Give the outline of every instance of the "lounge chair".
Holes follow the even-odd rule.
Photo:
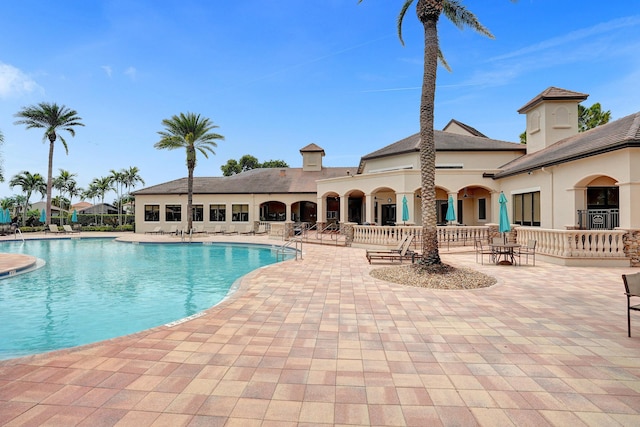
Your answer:
[[[254,234],[253,226],[249,225],[246,225],[243,231],[240,231],[240,234],[247,235]]]
[[[401,262],[405,259],[409,259],[413,260],[415,256],[414,252],[409,249],[413,242],[414,236],[410,235],[405,238],[400,247],[400,250],[396,249],[384,250],[375,250],[367,251],[366,255],[367,261],[371,264],[373,259],[392,261],[399,261]]]
[[[409,235],[405,235],[402,239],[400,239],[396,247],[392,249],[381,249],[367,250],[367,254],[370,253],[380,253],[395,252],[399,253],[402,249],[405,244],[406,241],[409,237]]]
[[[169,234],[173,234],[177,235],[179,234],[178,231],[177,227],[178,227],[175,223],[173,226],[172,224],[168,233]]]
[[[63,229],[65,234],[76,234],[80,232],[77,230],[73,230],[71,226],[69,225],[63,225]]]
[[[145,234],[163,234],[162,227],[160,226],[158,226],[153,229],[153,230],[145,232]]]
[[[266,234],[267,232],[266,225],[264,224],[259,224],[258,229],[255,233],[256,235],[261,234]]]
[[[219,224],[218,224],[214,226],[213,230],[207,231],[207,234],[222,234],[222,226]]]
[[[224,235],[229,235],[238,234],[238,232],[235,225],[230,225],[228,229],[223,232]]]
[[[53,224],[49,224],[48,226],[48,230],[44,230],[53,233],[62,233],[64,232],[59,230],[57,225]]]

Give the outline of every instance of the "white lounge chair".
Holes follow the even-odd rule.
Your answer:
[[[230,225],[228,229],[229,230],[224,231],[223,234],[226,235],[238,234],[238,232],[235,225]]]
[[[156,226],[153,230],[145,232],[145,234],[163,234],[162,227],[160,226]]]
[[[64,224],[63,227],[64,233],[69,234],[75,234],[80,232],[77,230],[73,230],[71,226]]]
[[[64,232],[59,230],[57,225],[53,224],[49,224],[48,226],[48,230],[44,230],[53,233],[62,233]]]

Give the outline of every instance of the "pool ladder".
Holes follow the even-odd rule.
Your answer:
[[[21,231],[17,226],[14,233],[14,240],[17,239],[18,233],[20,236],[20,238],[24,244],[25,240],[23,235],[22,235]]]
[[[287,241],[282,245],[277,247],[276,254],[276,260],[279,260],[279,256],[282,255],[282,259],[284,260],[284,256],[287,250],[294,250],[295,254],[295,259],[297,262],[299,254],[301,261],[302,259],[302,240],[301,236],[296,238],[293,238]]]

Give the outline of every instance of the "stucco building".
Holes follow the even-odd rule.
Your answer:
[[[453,197],[457,217],[455,223],[474,227],[497,222],[499,212],[498,197],[502,191],[508,197],[511,223],[527,227],[557,230],[584,229],[609,229],[640,230],[640,113],[630,115],[582,133],[578,133],[578,106],[588,95],[550,86],[517,111],[526,117],[527,145],[491,139],[466,124],[453,120],[441,131],[435,131],[436,157],[436,188],[438,223],[445,224],[447,200]],[[300,150],[303,160],[303,168],[257,169],[229,177],[194,178],[194,222],[207,228],[215,224],[277,222],[346,223],[388,225],[421,224],[420,192],[419,135],[416,134],[362,156],[359,166],[338,168],[322,166],[323,149],[313,143]],[[185,224],[186,178],[136,191],[136,231],[145,232],[159,225],[166,227],[176,222]],[[402,222],[399,216],[405,199],[409,209],[409,218]]]

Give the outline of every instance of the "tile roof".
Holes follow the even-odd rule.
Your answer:
[[[518,110],[518,113],[523,114],[543,101],[548,100],[576,100],[579,102],[586,100],[589,95],[583,93],[575,92],[555,87],[549,87],[535,97]]]
[[[471,134],[480,137],[485,137],[486,139],[486,135],[485,135],[476,129],[464,123],[454,119],[451,119],[447,125],[443,128],[445,129],[451,124],[455,124],[462,128]]]
[[[311,143],[306,146],[300,149],[300,151],[301,153],[306,152],[322,152],[324,156],[324,149],[320,147],[314,143]]]
[[[640,111],[615,121],[559,141],[539,151],[521,157],[501,166],[502,171],[494,175],[496,179],[527,172],[545,167],[564,163],[629,147],[640,147]]]
[[[338,167],[324,168],[320,171],[305,171],[301,168],[258,168],[227,177],[194,177],[193,194],[254,194],[277,193],[313,193],[317,191],[316,184],[317,180],[346,176],[348,171],[355,172],[357,168],[353,167]],[[187,177],[145,188],[132,193],[135,195],[170,194],[187,194]]]
[[[485,137],[462,135],[442,131],[434,130],[434,134],[436,151],[510,151],[515,150],[525,152],[527,147],[522,144],[491,139]],[[419,133],[417,133],[408,137],[361,157],[363,161],[387,156],[419,151],[420,138]]]

